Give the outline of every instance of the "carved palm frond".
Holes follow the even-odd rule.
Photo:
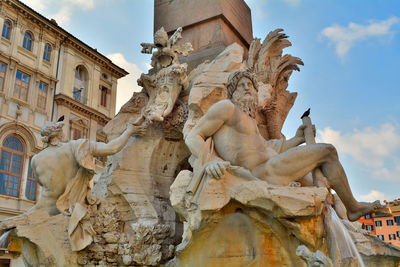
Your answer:
[[[262,108],[262,112],[267,116],[266,125],[268,132],[270,138],[282,138],[281,130],[288,113],[292,107],[298,93],[291,93],[287,90],[288,82],[293,70],[300,71],[299,65],[304,65],[301,59],[287,54],[282,56],[283,49],[292,45],[288,39],[288,35],[284,34],[282,29],[276,29],[268,34],[261,45],[260,39],[255,39],[252,43],[249,50],[249,56],[246,62],[247,67],[252,69],[256,74],[259,82],[271,85],[272,89],[271,93],[271,97],[266,103],[265,107]]]

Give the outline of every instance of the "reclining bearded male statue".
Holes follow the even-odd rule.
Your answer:
[[[326,178],[331,188],[335,190],[347,209],[347,215],[349,220],[353,221],[377,208],[381,207],[379,201],[372,203],[358,202],[354,197],[349,186],[345,172],[338,158],[336,150],[332,145],[322,143],[298,146],[305,142],[304,131],[306,126],[300,126],[297,131],[295,137],[287,140],[265,140],[260,134],[255,117],[257,110],[257,84],[254,74],[244,70],[240,70],[231,74],[228,81],[228,93],[229,99],[222,100],[212,105],[206,113],[197,123],[187,136],[185,141],[193,156],[199,159],[207,148],[206,139],[212,138],[214,149],[219,158],[206,164],[204,170],[209,176],[217,179],[222,177],[225,171],[234,165],[247,169],[253,176],[274,185],[280,185],[285,186],[297,181],[316,168],[319,167]]]

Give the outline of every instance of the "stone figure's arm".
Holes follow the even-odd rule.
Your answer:
[[[185,139],[185,142],[192,154],[197,158],[199,158],[200,154],[205,148],[205,140],[219,130],[222,125],[229,119],[232,117],[234,111],[234,107],[233,103],[228,100],[223,100],[216,103],[212,106],[210,108],[203,117],[201,117],[194,128],[190,132]]]
[[[107,143],[100,142],[96,142],[94,148],[92,152],[93,156],[105,156],[114,154],[122,150],[122,149],[126,144],[128,140],[131,135],[136,135],[140,136],[144,134],[146,129],[142,126],[136,126],[131,123],[128,123],[126,130],[118,137],[114,139]]]
[[[283,152],[291,148],[295,147],[304,143],[305,142],[304,133],[305,125],[301,125],[297,130],[295,135],[294,137],[283,142],[281,152]]]

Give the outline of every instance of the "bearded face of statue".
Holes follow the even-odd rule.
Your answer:
[[[255,114],[257,109],[258,95],[258,93],[254,86],[252,81],[248,78],[244,77],[239,80],[237,84],[236,89],[232,95],[232,102],[236,105],[244,112],[248,115],[253,118],[255,118]]]

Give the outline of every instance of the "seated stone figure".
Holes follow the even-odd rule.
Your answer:
[[[39,183],[43,188],[39,200],[29,212],[39,209],[46,209],[51,216],[63,212],[71,212],[69,209],[76,203],[83,203],[85,200],[90,180],[93,176],[95,168],[94,161],[94,157],[111,155],[120,151],[126,144],[131,135],[140,135],[144,132],[144,127],[127,124],[127,129],[117,138],[108,143],[96,142],[92,142],[86,139],[72,140],[68,142],[63,142],[64,137],[62,129],[65,124],[61,121],[47,124],[41,131],[42,140],[47,147],[32,158],[32,168],[38,178]]]
[[[68,142],[63,142],[63,133],[62,129],[65,124],[61,121],[50,123],[44,126],[41,131],[42,140],[46,147],[32,158],[32,168],[38,178],[38,182],[42,187],[41,195],[35,206],[23,214],[0,222],[0,229],[4,230],[14,228],[21,224],[30,224],[29,218],[35,218],[38,216],[44,216],[43,211],[52,216],[62,213],[69,217],[68,228],[68,234],[72,251],[80,251],[92,243],[95,233],[90,222],[90,215],[88,215],[89,206],[97,204],[96,199],[92,197],[91,191],[92,185],[91,181],[95,172],[94,157],[112,155],[122,150],[131,135],[142,135],[145,130],[142,126],[138,126],[128,123],[126,130],[118,137],[107,143],[97,142],[92,142],[86,139],[72,140]]]
[[[330,187],[335,190],[346,207],[348,217],[352,222],[375,209],[380,207],[379,201],[372,203],[358,202],[354,197],[349,186],[345,172],[338,158],[337,152],[332,145],[323,143],[298,146],[306,141],[304,135],[305,126],[300,126],[293,138],[286,140],[265,140],[260,133],[255,118],[258,100],[257,84],[254,74],[248,71],[240,70],[231,74],[228,81],[228,95],[230,99],[220,101],[211,106],[206,113],[187,136],[185,141],[194,157],[199,158],[207,148],[206,139],[212,138],[215,151],[222,160],[213,160],[205,165],[205,172],[210,176],[218,179],[233,165],[239,166],[250,171],[251,175],[272,184],[285,186],[297,181],[316,168],[321,168],[322,172],[327,179]]]

